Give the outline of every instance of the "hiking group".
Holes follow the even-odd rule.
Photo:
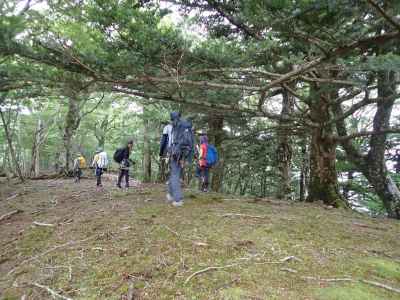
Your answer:
[[[191,121],[181,118],[180,112],[171,112],[170,117],[170,122],[164,127],[160,144],[160,160],[166,160],[169,167],[168,189],[166,197],[168,202],[177,207],[183,205],[183,196],[181,182],[185,165],[192,163],[194,157],[197,161],[195,175],[199,180],[199,190],[207,193],[209,185],[209,170],[218,162],[218,154],[216,148],[212,145],[208,143],[208,137],[204,134],[200,134],[200,144],[195,146],[195,139]],[[125,183],[125,188],[129,188],[129,168],[135,163],[130,158],[134,144],[133,140],[129,140],[124,147],[117,149],[113,156],[114,161],[119,164],[119,172],[116,186],[121,189],[123,179]],[[102,174],[107,171],[108,163],[107,153],[101,148],[97,148],[91,166],[95,170],[96,184],[98,188],[102,188]],[[74,162],[74,172],[75,182],[79,182],[82,174],[82,169],[86,167],[86,162],[82,154],[79,154]]]
[[[183,169],[186,164],[192,162],[193,157],[197,158],[196,173],[196,177],[198,177],[200,182],[200,190],[204,192],[208,192],[209,176],[209,169],[214,166],[218,159],[218,155],[214,146],[208,144],[208,137],[204,134],[200,134],[200,145],[194,147],[195,141],[194,134],[191,121],[181,118],[180,112],[172,112],[170,115],[170,123],[164,127],[160,145],[160,158],[168,160],[169,166],[169,173],[167,197],[167,201],[172,203],[173,206],[183,206],[183,195],[181,185],[181,178],[183,174]]]

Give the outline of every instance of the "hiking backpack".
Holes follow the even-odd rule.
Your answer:
[[[213,167],[218,161],[218,153],[216,149],[213,145],[209,144],[208,143],[207,148],[206,158],[207,167]]]
[[[122,148],[118,148],[114,153],[113,158],[115,162],[120,163],[122,162],[123,158],[124,150],[126,149]]]
[[[106,169],[108,164],[108,160],[107,155],[105,152],[101,152],[100,154],[99,152],[99,156],[97,162],[97,167],[99,168]]]
[[[84,169],[82,168],[86,168],[86,161],[84,157],[79,157],[78,160],[78,164],[79,168]]]
[[[190,162],[193,154],[194,144],[194,139],[192,127],[192,123],[185,119],[181,119],[173,126],[172,133],[172,140],[171,153],[174,158],[178,159],[182,159],[186,160]]]

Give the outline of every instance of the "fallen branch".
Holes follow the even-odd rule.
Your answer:
[[[227,214],[221,215],[221,217],[242,217],[253,218],[264,219],[267,217],[265,216],[261,216],[251,215],[236,213],[229,213]]]
[[[327,282],[339,282],[343,281],[352,282],[359,282],[371,285],[377,287],[385,289],[392,292],[399,293],[400,295],[400,289],[389,286],[388,285],[373,281],[362,279],[353,279],[348,277],[340,278],[328,278],[326,279],[309,276],[301,276],[302,279],[309,280],[313,280]]]
[[[295,256],[290,256],[280,259],[280,261],[278,262],[282,263],[288,261],[293,260],[301,262],[302,260],[298,258]]]
[[[173,230],[168,226],[164,224],[163,227],[166,229],[170,232],[174,234],[175,236],[179,237],[179,234],[175,231]]]
[[[9,200],[13,199],[19,196],[19,194],[17,193],[15,194],[14,194],[10,196],[7,198],[6,197],[6,201]]]
[[[352,224],[356,226],[362,227],[364,228],[368,228],[378,230],[385,230],[387,229],[376,226],[373,226],[366,224],[354,222]]]
[[[4,220],[9,219],[10,217],[14,215],[22,212],[22,210],[17,210],[19,209],[12,211],[1,216],[0,218],[0,222]]]
[[[279,270],[291,273],[298,273],[298,271],[294,269],[288,268],[282,268]]]
[[[32,285],[40,288],[45,290],[54,297],[57,297],[61,299],[68,300],[73,300],[72,298],[66,297],[62,295],[61,295],[50,288],[46,286],[39,284],[35,282],[33,282]]]
[[[385,289],[393,292],[400,293],[400,289],[389,286],[378,282],[366,280],[361,279],[360,282],[371,285],[377,287]]]
[[[348,277],[340,278],[329,278],[323,279],[325,278],[319,278],[311,276],[301,276],[302,279],[309,280],[313,280],[325,282],[333,282],[350,281],[354,281],[353,279]]]
[[[53,227],[55,226],[54,224],[44,223],[39,222],[35,221],[32,223],[37,226]]]
[[[240,265],[238,264],[233,264],[224,266],[217,267],[219,266],[208,267],[204,269],[198,271],[192,274],[185,280],[185,284],[187,284],[190,280],[196,276],[204,273],[210,271],[223,269],[228,268],[234,267]]]

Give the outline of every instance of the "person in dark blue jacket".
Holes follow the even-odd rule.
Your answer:
[[[133,142],[131,139],[127,144],[122,153],[122,160],[120,164],[120,169],[118,178],[117,185],[118,188],[122,188],[121,183],[123,178],[125,177],[125,184],[126,188],[129,188],[129,168],[131,164],[131,160],[129,158],[130,155],[133,147]]]

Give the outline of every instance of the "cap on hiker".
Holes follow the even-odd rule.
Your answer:
[[[170,113],[170,117],[171,121],[173,121],[178,120],[181,116],[180,112],[177,112],[175,111]]]
[[[96,153],[99,153],[103,151],[104,150],[100,147],[99,147],[96,149]]]

